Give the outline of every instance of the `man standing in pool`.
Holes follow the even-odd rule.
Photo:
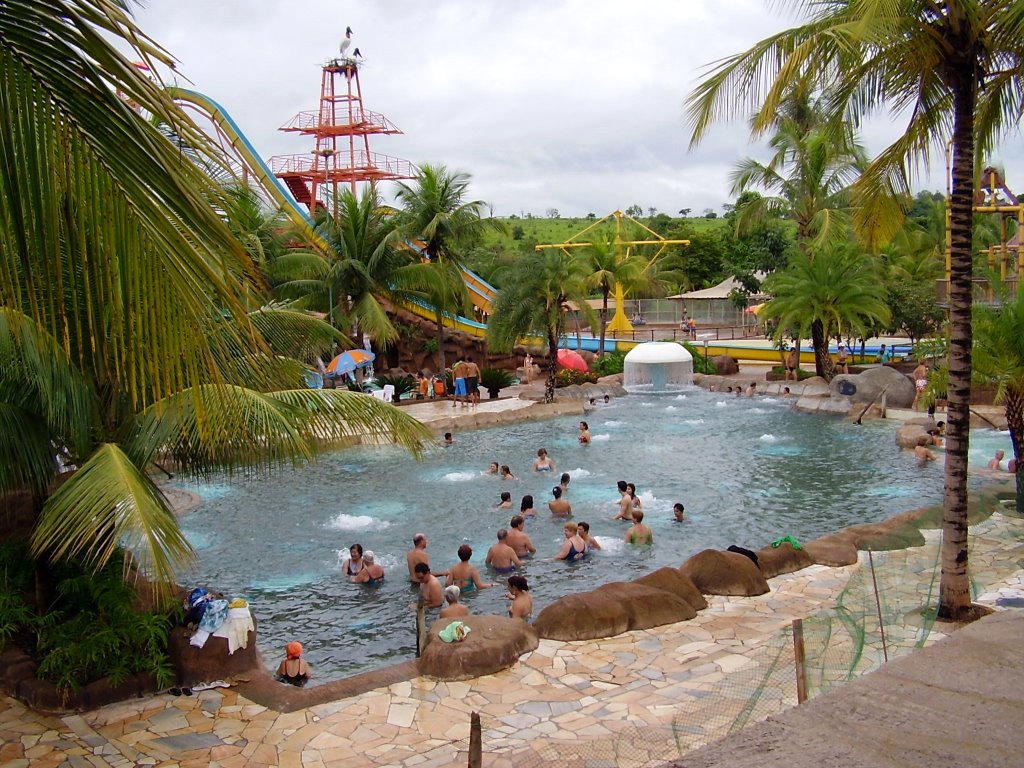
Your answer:
[[[497,542],[489,548],[485,563],[500,573],[510,573],[521,567],[522,563],[516,552],[507,542],[508,530],[503,528],[497,531]]]
[[[506,542],[515,552],[517,556],[521,558],[537,552],[529,536],[524,532],[525,520],[522,515],[516,515],[511,518],[510,525],[506,538]]]
[[[437,577],[430,572],[430,567],[425,563],[418,563],[414,570],[416,581],[420,586],[420,598],[427,608],[440,608],[443,602],[443,590]]]
[[[427,542],[427,536],[422,533],[416,533],[412,540],[414,548],[407,553],[407,564],[410,581],[414,583],[421,583],[416,574],[416,567],[420,564],[426,564],[429,572],[429,557],[426,551]]]

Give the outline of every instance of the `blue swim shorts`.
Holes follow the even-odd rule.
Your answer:
[[[463,378],[456,378],[455,381],[455,395],[458,396],[460,395],[464,396],[468,394],[466,386],[466,380]]]

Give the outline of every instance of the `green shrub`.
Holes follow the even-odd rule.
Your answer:
[[[556,388],[566,387],[572,385],[578,385],[586,383],[596,383],[599,377],[595,373],[578,371],[573,369],[562,368],[557,371],[555,384]]]
[[[488,391],[492,396],[496,396],[500,389],[514,385],[517,381],[513,373],[505,369],[491,368],[484,368],[481,372],[479,385]]]
[[[713,375],[717,373],[714,362],[694,345],[688,342],[682,342],[682,344],[690,353],[693,359],[693,373],[709,374]]]
[[[797,369],[798,376],[799,381],[815,377],[816,373],[799,368]],[[786,372],[786,368],[781,365],[772,366],[771,373],[781,376],[785,376]]]
[[[403,395],[416,390],[416,382],[414,378],[407,375],[399,376],[380,375],[375,378],[376,383],[382,388],[390,383],[394,388],[394,402],[398,402]]]
[[[617,352],[605,352],[603,356],[597,357],[591,367],[591,370],[599,376],[606,376],[621,373],[623,373],[625,354]]]
[[[167,652],[169,633],[179,615],[170,612],[154,613],[135,610],[135,588],[124,581],[124,559],[119,554],[94,575],[74,561],[55,566],[56,598],[45,614],[40,616],[30,609],[23,597],[31,583],[32,561],[26,556],[23,562],[28,564],[29,585],[22,575],[6,569],[0,576],[0,641],[14,639],[39,660],[37,675],[63,689],[77,690],[88,683],[106,677],[116,686],[134,673],[152,673],[161,687],[171,685],[173,672]]]

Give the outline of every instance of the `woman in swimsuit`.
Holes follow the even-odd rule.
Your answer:
[[[521,502],[521,509],[520,514],[525,517],[535,516],[536,513],[534,509],[534,500],[532,495],[524,495]]]
[[[653,544],[653,533],[651,529],[642,523],[644,514],[641,509],[634,512],[634,524],[627,531],[624,539],[626,543],[633,545],[649,545]]]
[[[589,444],[591,441],[591,436],[589,430],[589,424],[585,421],[581,421],[579,425],[579,431],[578,442],[581,444]]]
[[[301,687],[307,683],[311,675],[309,667],[302,657],[303,648],[301,643],[294,641],[287,644],[286,649],[286,659],[280,663],[277,673],[277,679],[282,682]]]
[[[343,574],[351,578],[359,574],[364,569],[364,558],[363,560],[364,551],[362,545],[357,543],[350,546],[350,557],[345,560],[342,567]]]
[[[504,480],[515,480],[516,478],[512,473],[508,465],[502,465],[500,468],[500,477]]]
[[[636,512],[642,509],[642,503],[640,499],[636,494],[636,486],[632,483],[627,483],[627,492],[629,496],[634,517]]]
[[[361,583],[377,585],[383,582],[385,574],[383,567],[375,563],[375,555],[372,551],[368,550],[363,555],[362,560],[364,567],[355,576],[350,576],[350,580],[355,583]]]
[[[509,591],[505,596],[513,601],[509,609],[509,616],[512,618],[520,618],[528,622],[532,613],[532,597],[529,593],[529,586],[526,577],[516,575],[508,578]]]
[[[564,531],[566,539],[563,543],[559,553],[555,556],[554,560],[563,560],[567,562],[573,562],[583,559],[587,554],[587,546],[585,541],[579,536],[577,523],[569,522],[564,525]]]
[[[550,472],[555,470],[555,463],[548,456],[546,449],[542,448],[537,451],[537,458],[533,463],[532,468],[534,472]]]

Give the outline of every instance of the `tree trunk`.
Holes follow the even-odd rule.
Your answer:
[[[606,332],[608,308],[608,303],[609,289],[605,288],[602,292],[603,303],[600,315],[600,327],[598,356],[603,356],[605,349]]]
[[[1012,386],[1007,388],[1004,410],[1010,435],[1015,463],[1016,509],[1018,513],[1024,514],[1024,467],[1022,467],[1022,448],[1024,448],[1024,389]]]
[[[549,350],[547,363],[548,369],[548,373],[546,382],[544,403],[553,403],[555,396],[555,389],[557,369],[557,344],[560,333],[556,330],[553,336],[549,329],[548,338]]]
[[[828,351],[828,339],[825,334],[824,326],[820,318],[812,321],[811,330],[813,351],[814,349],[816,375],[824,378],[828,382],[834,377],[835,369]]]
[[[952,148],[952,184],[950,206],[951,229],[949,298],[950,306],[950,346],[948,364],[948,393],[940,588],[938,617],[954,621],[968,618],[971,612],[971,597],[968,565],[967,474],[971,386],[972,318],[972,229],[974,184],[973,175],[974,151],[973,123],[976,98],[973,51],[958,51],[960,61],[967,60],[949,78],[953,94],[954,120]]]
[[[435,308],[437,323],[437,335],[439,363],[439,373],[445,385],[445,390],[446,394],[451,394],[447,389],[446,364],[444,346],[444,334],[443,315],[440,308]]]

